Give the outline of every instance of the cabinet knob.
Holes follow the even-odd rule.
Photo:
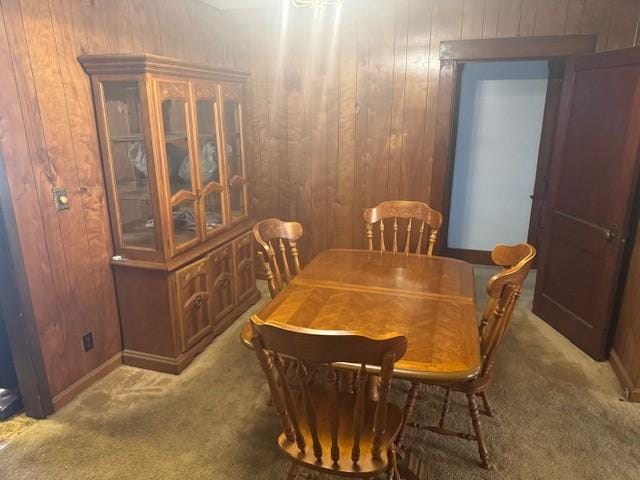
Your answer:
[[[229,283],[229,278],[227,277],[225,277],[222,281],[221,285],[223,289],[224,288],[228,287]]]
[[[202,304],[202,298],[201,296],[197,296],[195,299],[194,303],[196,308],[199,308]]]

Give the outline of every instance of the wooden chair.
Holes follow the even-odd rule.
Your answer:
[[[366,223],[366,232],[369,251],[374,251],[374,225],[378,223],[379,233],[379,252],[390,251],[386,244],[385,235],[385,229],[393,228],[393,236],[391,252],[396,254],[403,243],[402,253],[407,254],[414,253],[421,256],[424,241],[425,227],[429,227],[426,254],[432,256],[438,232],[442,224],[442,215],[424,203],[416,201],[398,201],[386,201],[373,208],[366,209],[364,213],[364,219]],[[398,234],[400,227],[397,219],[408,219],[406,228],[399,239]],[[414,229],[418,231],[417,240],[413,243],[412,233]],[[393,225],[385,225],[385,220],[393,218]],[[411,251],[411,244],[415,243],[415,251]]]
[[[251,316],[254,350],[268,381],[272,400],[280,421],[282,432],[278,439],[278,446],[291,461],[287,477],[291,480],[296,478],[300,467],[340,476],[370,478],[385,472],[394,480],[399,479],[397,467],[394,440],[402,423],[402,410],[387,401],[394,364],[406,351],[407,341],[404,336],[393,334],[373,338],[353,332],[308,329],[263,322],[256,316]],[[336,370],[333,365],[338,362],[351,364],[358,370],[356,394],[338,390]],[[380,367],[379,397],[377,403],[368,398],[365,386],[368,378],[367,365]],[[292,386],[291,376],[284,371],[284,359],[290,359],[295,366],[297,385]],[[324,382],[309,382],[309,371],[313,368],[326,373]]]
[[[521,293],[523,283],[533,263],[536,253],[535,247],[525,243],[513,246],[501,245],[496,246],[492,253],[492,260],[504,269],[490,278],[487,285],[488,301],[481,318],[480,325],[482,364],[481,372],[474,380],[452,385],[440,385],[447,390],[438,426],[425,426],[409,422],[408,427],[422,428],[441,434],[477,441],[479,452],[483,467],[488,469],[492,467],[481,426],[476,397],[480,397],[483,401],[485,412],[489,417],[494,415],[487,396],[487,390],[492,380],[492,370],[497,350],[508,329],[517,300]],[[457,432],[445,428],[445,419],[451,403],[451,392],[460,392],[466,395],[473,428],[474,434]],[[405,408],[405,415],[410,414],[417,398],[419,385],[414,383],[410,390]],[[398,438],[399,445],[403,438]]]
[[[258,254],[262,261],[266,274],[271,296],[273,299],[300,271],[300,266],[297,242],[303,235],[303,230],[301,224],[294,222],[285,222],[276,218],[271,218],[259,222],[253,226],[253,233],[259,247]]]

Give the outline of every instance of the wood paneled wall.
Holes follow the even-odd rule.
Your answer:
[[[274,216],[301,221],[306,233],[302,252],[306,259],[324,249],[334,247],[364,247],[363,209],[386,199],[412,199],[426,201],[430,198],[439,71],[439,41],[446,40],[585,33],[598,33],[597,50],[617,49],[635,45],[640,6],[636,0],[346,0],[341,7],[316,10],[290,8],[245,10],[226,13],[228,57],[235,66],[251,71],[248,148],[251,170],[253,212],[259,218]]]
[[[148,52],[218,65],[224,64],[224,45],[221,13],[197,0],[1,0],[0,43],[0,138],[27,276],[49,384],[59,403],[68,398],[69,388],[119,354],[121,341],[115,292],[109,261],[113,252],[89,79],[77,61],[78,54],[102,53]],[[71,209],[57,213],[52,200],[52,188],[67,187]],[[95,348],[86,354],[82,347],[82,334],[93,332]]]

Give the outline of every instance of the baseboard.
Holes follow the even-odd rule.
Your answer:
[[[611,350],[609,360],[612,368],[623,388],[629,392],[628,400],[632,402],[640,402],[640,387],[634,385],[624,366],[614,350]]]
[[[260,292],[256,289],[250,294],[220,321],[215,325],[213,329],[192,347],[187,351],[175,358],[126,349],[122,353],[122,360],[124,364],[131,366],[172,374],[179,374],[193,361],[194,357],[203,351],[213,340],[217,336],[227,329],[234,321],[252,305],[258,301],[261,297]]]
[[[88,387],[97,381],[103,378],[122,364],[122,352],[118,352],[118,353],[55,396],[53,398],[54,413],[57,411],[68,403]]]
[[[176,374],[180,373],[178,369],[177,360],[173,358],[139,351],[125,349],[122,353],[123,357],[123,364],[130,366],[157,371],[165,373]],[[209,334],[200,341],[203,342],[211,338],[211,334]]]

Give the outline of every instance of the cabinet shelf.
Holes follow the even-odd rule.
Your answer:
[[[183,141],[187,142],[187,133],[185,132],[165,132],[164,137],[166,143],[171,143]]]
[[[137,134],[117,135],[112,135],[110,138],[112,142],[117,143],[129,142],[144,141],[144,137],[142,133]]]
[[[216,141],[216,135],[211,133],[200,133],[199,131],[198,136],[199,140],[202,142]]]
[[[151,202],[151,198],[148,185],[146,182],[142,183],[135,181],[124,181],[117,183],[117,189],[118,195],[121,200],[134,200]]]

